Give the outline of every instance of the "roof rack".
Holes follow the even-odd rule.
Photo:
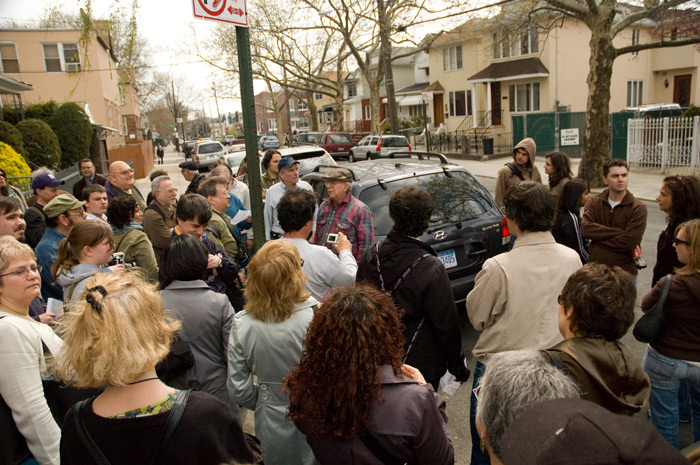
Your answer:
[[[340,168],[348,170],[351,173],[353,181],[357,181],[359,179],[358,178],[355,173],[351,168],[344,166],[332,165],[324,164],[320,164],[315,166],[312,172],[315,173],[319,173],[322,171],[321,168],[330,169],[335,169]]]
[[[389,154],[387,158],[411,158],[415,155],[419,160],[423,160],[427,159],[438,158],[441,164],[449,164],[450,162],[447,157],[442,154],[436,152],[416,151],[397,151]]]

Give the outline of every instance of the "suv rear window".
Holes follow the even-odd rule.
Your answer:
[[[407,141],[405,137],[382,137],[381,142],[382,146],[389,147],[407,147],[408,145]]]
[[[442,173],[431,174],[394,181],[384,184],[386,190],[379,185],[368,188],[361,192],[359,198],[372,210],[375,231],[375,235],[383,236],[389,233],[393,224],[389,214],[389,203],[387,199],[393,191],[408,185],[414,185],[430,192],[434,205],[434,209],[430,223],[430,227],[451,223],[455,223],[472,219],[492,209],[489,199],[489,195],[474,177],[466,172],[452,171],[452,178]]]
[[[207,154],[216,152],[222,150],[222,146],[220,144],[216,143],[210,143],[208,144],[203,144],[198,147],[198,153],[201,154]]]
[[[329,143],[344,144],[352,143],[352,137],[348,134],[330,134],[329,137]]]

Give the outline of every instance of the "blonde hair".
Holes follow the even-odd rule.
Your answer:
[[[19,259],[27,259],[36,260],[34,252],[28,245],[21,243],[13,236],[5,235],[7,236],[0,236],[0,274],[4,273],[13,261]],[[0,277],[0,284],[2,284],[2,277]]]
[[[82,253],[84,247],[94,247],[100,244],[104,239],[108,239],[109,243],[114,247],[114,236],[111,228],[107,223],[97,220],[85,220],[72,227],[68,236],[61,241],[57,257],[51,268],[51,274],[56,278],[63,270],[69,270],[74,266],[79,264]]]
[[[276,240],[268,242],[255,254],[247,267],[248,275],[244,292],[246,300],[246,311],[255,319],[265,322],[281,322],[287,319],[295,310],[295,304],[305,301],[311,295],[306,289],[306,278],[301,269],[301,259],[295,244],[285,240]]]
[[[682,229],[685,233],[687,242],[689,242],[689,259],[687,264],[675,270],[677,275],[691,275],[700,272],[700,219],[694,219],[683,223],[678,226],[675,231],[676,237]]]
[[[167,316],[155,286],[148,283],[140,273],[136,272],[95,274],[71,311],[65,314],[58,330],[64,342],[62,351],[55,360],[54,369],[59,377],[79,387],[125,386],[143,372],[154,367],[169,351],[174,332],[180,328],[180,323]],[[104,296],[98,289],[100,285],[104,291]]]

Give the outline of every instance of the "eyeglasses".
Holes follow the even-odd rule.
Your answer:
[[[674,245],[683,244],[687,246],[688,246],[692,245],[688,241],[680,239],[677,237],[675,237],[673,241],[673,243]]]
[[[178,189],[176,188],[172,188],[165,191],[163,192],[169,194],[177,193],[178,191]]]
[[[83,211],[77,212],[72,212],[70,211],[65,214],[69,216],[72,215],[83,216]]]
[[[41,272],[42,268],[40,265],[33,265],[26,269],[21,269],[11,272],[0,275],[0,277],[8,276],[13,275],[19,278],[27,278],[30,272],[37,274]]]
[[[564,304],[564,299],[563,295],[558,295],[557,300],[557,302],[558,304],[563,306]]]
[[[133,175],[135,171],[134,169],[129,169],[116,173],[124,176],[128,174],[132,174]]]
[[[499,209],[500,213],[504,216],[506,216],[506,210],[505,206],[501,206],[503,207],[499,207]]]
[[[5,178],[7,177],[5,173],[0,172],[0,176],[1,178]]]

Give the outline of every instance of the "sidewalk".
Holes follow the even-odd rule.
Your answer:
[[[189,184],[189,182],[185,180],[180,171],[179,164],[185,161],[184,153],[176,153],[174,146],[172,144],[165,148],[164,163],[163,165],[155,164],[153,170],[161,169],[166,171],[171,179],[174,185],[178,190],[178,194],[183,194],[186,190]],[[151,182],[147,176],[146,178],[137,179],[135,183],[136,187],[146,196],[151,190]]]

